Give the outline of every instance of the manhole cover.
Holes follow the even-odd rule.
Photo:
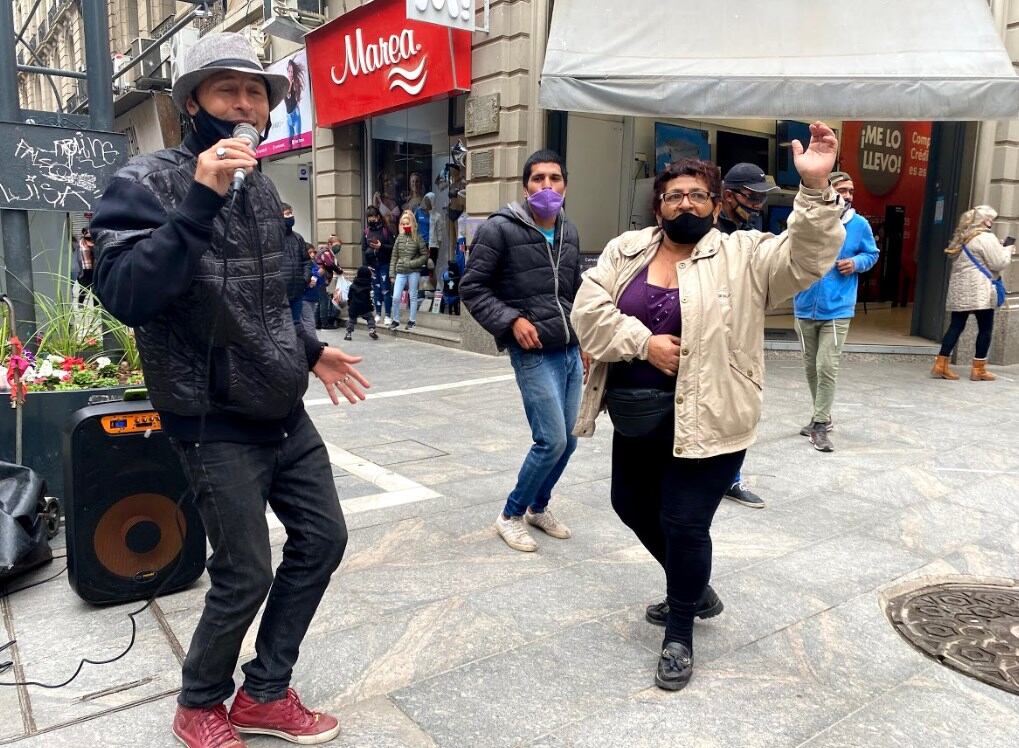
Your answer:
[[[952,582],[920,588],[889,600],[886,613],[900,634],[913,646],[947,666],[991,685],[1019,695],[1019,587],[1013,586]]]

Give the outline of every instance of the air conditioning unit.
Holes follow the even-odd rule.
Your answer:
[[[125,93],[128,89],[133,88],[134,79],[138,72],[138,68],[134,67],[113,82],[113,93],[117,95]],[[120,53],[114,53],[112,56],[112,71],[114,75],[120,72],[132,59],[131,57]]]
[[[323,0],[264,0],[264,23],[258,28],[265,34],[282,38],[298,43],[303,43],[303,38],[309,31],[325,22],[326,18],[325,9]]]
[[[164,50],[167,45],[152,46],[154,40],[147,38],[136,38],[131,45],[131,56],[136,59],[140,57],[141,61],[136,68],[138,72],[134,77],[134,84],[138,89],[143,90],[168,88],[170,85],[171,67],[169,63],[169,50]]]
[[[201,35],[200,30],[191,24],[178,30],[171,38],[169,43],[170,51],[169,58],[171,69],[171,81],[176,81],[180,74],[180,67],[186,54],[198,41]]]

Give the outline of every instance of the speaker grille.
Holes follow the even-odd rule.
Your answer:
[[[169,497],[152,493],[138,493],[120,499],[105,510],[96,525],[93,542],[97,560],[109,572],[124,578],[136,580],[146,579],[161,571],[176,558],[182,547],[182,538],[187,536],[186,518]]]

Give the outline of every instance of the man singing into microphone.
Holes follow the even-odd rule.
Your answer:
[[[254,139],[268,132],[270,110],[286,96],[288,77],[264,72],[252,47],[240,34],[207,34],[188,52],[171,96],[190,118],[194,130],[179,147],[133,158],[113,179],[99,203],[91,227],[96,243],[95,289],[106,309],[135,330],[150,397],[180,458],[212,546],[208,567],[211,585],[185,661],[173,732],[189,748],[234,748],[244,745],[238,733],[263,733],[308,745],[328,741],[340,732],[336,718],[306,708],[289,684],[302,640],[346,545],[347,534],[325,446],[302,405],[310,369],[324,384],[333,402],[363,399],[367,380],[352,366],[361,360],[296,333],[279,269],[285,228],[277,189],[256,167]],[[228,712],[224,703],[234,692],[233,674],[245,633],[268,595],[252,660],[243,665],[244,681]],[[266,511],[267,502],[288,533],[281,563],[273,576]]]

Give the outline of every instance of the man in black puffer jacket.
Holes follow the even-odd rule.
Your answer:
[[[519,473],[517,482],[496,522],[496,529],[509,546],[519,551],[534,551],[538,547],[524,525],[525,521],[555,538],[569,539],[572,532],[547,509],[553,490],[578,442],[571,433],[580,407],[582,384],[590,361],[580,351],[569,317],[581,279],[579,237],[575,226],[567,220],[562,210],[568,175],[562,157],[547,149],[530,155],[523,168],[524,204],[512,203],[494,214],[478,229],[460,287],[461,299],[473,317],[493,335],[500,350],[508,348],[534,441]]]
[[[289,683],[302,640],[345,547],[347,534],[325,445],[302,406],[310,369],[322,380],[335,404],[338,390],[352,403],[363,398],[367,382],[351,365],[361,360],[297,335],[280,272],[284,227],[282,206],[274,184],[257,169],[254,149],[231,133],[242,121],[267,134],[271,108],[281,101],[289,86],[288,77],[264,72],[251,45],[238,33],[207,34],[188,52],[172,93],[175,104],[190,116],[194,129],[181,146],[134,158],[116,174],[99,203],[91,227],[96,243],[95,290],[107,310],[135,330],[149,395],[178,454],[213,549],[208,565],[211,586],[185,661],[173,732],[189,748],[241,744],[236,732],[266,732],[305,744],[328,741],[340,731],[335,717],[304,709]],[[245,633],[268,595],[252,659],[243,666],[245,678],[228,715],[223,702],[234,693],[233,675]],[[288,536],[281,564],[273,575],[266,502],[285,527]],[[230,184],[237,168],[247,173],[245,184],[233,193]]]

